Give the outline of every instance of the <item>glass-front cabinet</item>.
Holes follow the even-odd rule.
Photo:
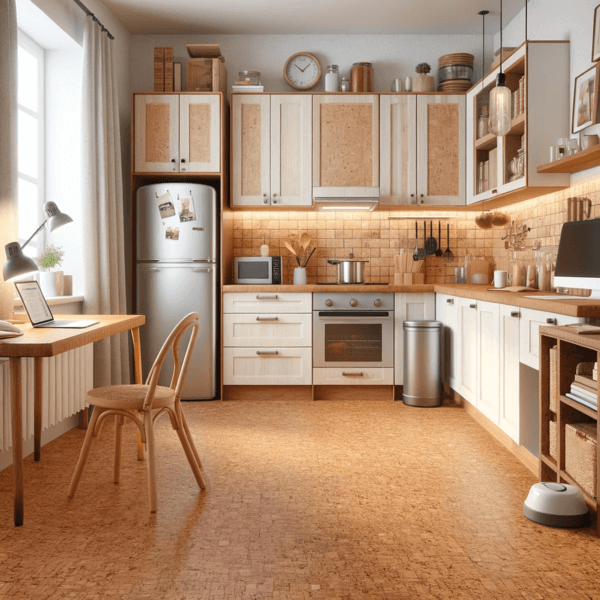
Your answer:
[[[547,193],[568,187],[570,182],[569,174],[537,174],[537,167],[548,162],[550,145],[556,144],[558,138],[568,136],[570,129],[569,64],[569,42],[538,41],[525,43],[503,62],[503,70],[506,75],[506,84],[511,92],[512,127],[507,135],[498,138],[489,131],[489,99],[491,90],[495,87],[498,68],[488,74],[467,93],[467,205],[497,197],[510,197],[515,201]]]

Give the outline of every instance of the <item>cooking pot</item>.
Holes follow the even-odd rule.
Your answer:
[[[337,266],[337,284],[365,284],[365,263],[370,262],[366,260],[356,259],[350,258],[352,259],[328,259],[328,263]]]

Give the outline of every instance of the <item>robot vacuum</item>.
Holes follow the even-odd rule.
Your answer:
[[[525,517],[533,522],[550,527],[567,528],[583,527],[590,525],[590,515],[581,490],[574,486],[551,482],[542,482],[533,485],[523,506],[523,513]]]

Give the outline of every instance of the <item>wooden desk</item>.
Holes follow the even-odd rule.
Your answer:
[[[34,459],[40,461],[42,410],[42,358],[49,357],[101,340],[116,334],[131,330],[133,340],[135,372],[135,383],[142,383],[141,364],[141,352],[139,327],[145,323],[145,315],[60,315],[61,319],[85,319],[98,320],[99,324],[83,329],[67,329],[33,328],[30,323],[19,324],[25,335],[16,338],[0,340],[0,357],[8,357],[10,361],[10,370],[13,452],[14,492],[14,526],[23,525],[24,515],[23,470],[22,394],[21,383],[21,358],[34,357]]]

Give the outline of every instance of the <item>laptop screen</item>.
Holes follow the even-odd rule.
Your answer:
[[[49,322],[54,320],[53,316],[39,285],[35,280],[31,282],[16,282],[15,285],[32,324],[37,325]]]

